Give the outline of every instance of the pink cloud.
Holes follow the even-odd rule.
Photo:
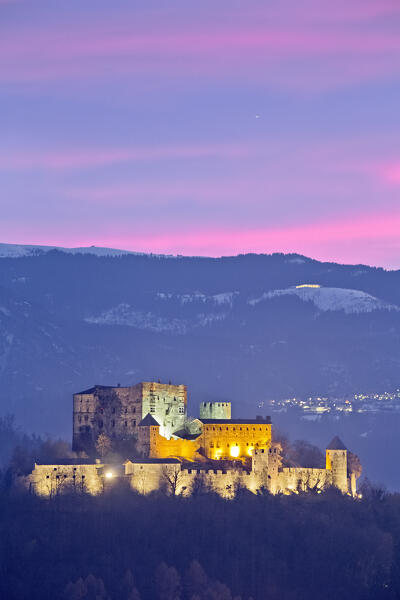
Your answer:
[[[119,227],[120,234],[116,236],[105,229],[88,237],[85,225],[81,233],[77,227],[73,235],[67,235],[62,230],[53,232],[53,237],[49,238],[48,234],[36,230],[7,233],[3,237],[4,241],[23,243],[37,243],[53,245],[80,246],[93,244],[102,246],[123,248],[137,251],[191,255],[217,256],[251,252],[260,253],[283,252],[296,252],[320,259],[354,263],[383,264],[396,268],[400,268],[400,240],[398,234],[400,227],[400,211],[390,214],[371,214],[364,217],[331,221],[322,221],[299,226],[247,228],[216,228],[212,229],[177,227],[168,226],[166,234],[165,227],[158,227],[155,223],[151,232],[132,229],[128,232],[123,226]]]
[[[385,76],[399,72],[400,38],[394,29],[375,27],[354,27],[351,20],[348,27],[335,25],[334,15],[346,17],[348,7],[342,4],[334,9],[324,3],[324,11],[311,1],[311,11],[304,10],[307,19],[296,19],[290,14],[282,20],[265,10],[264,19],[244,19],[242,23],[228,22],[221,26],[200,22],[194,27],[193,20],[180,24],[180,29],[168,23],[161,28],[158,24],[140,23],[128,18],[126,22],[105,24],[100,21],[82,26],[35,29],[25,27],[3,33],[0,40],[0,75],[4,80],[33,82],[39,80],[81,77],[104,78],[133,74],[163,73],[167,76],[180,75],[195,77],[199,73],[214,78],[223,73],[225,78],[243,76],[289,84],[298,73],[297,84],[317,77],[323,87],[344,79],[345,83]],[[380,10],[376,2],[353,3],[353,18],[359,9],[360,15],[388,13],[396,8],[386,1]],[[313,22],[322,16],[326,17],[323,25]],[[240,21],[240,11],[236,15]]]
[[[215,144],[181,145],[104,149],[91,148],[83,149],[78,148],[66,150],[55,149],[51,151],[38,149],[29,151],[0,151],[0,169],[5,170],[54,169],[69,169],[95,167],[104,165],[128,162],[151,160],[197,158],[211,157],[232,158],[245,156],[249,151],[244,145],[216,143]]]

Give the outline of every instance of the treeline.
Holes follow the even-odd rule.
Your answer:
[[[127,489],[115,488],[97,497],[82,495],[56,497],[50,500],[44,500],[11,487],[3,479],[0,494],[0,597],[9,600],[96,600],[249,600],[308,600],[312,598],[328,600],[388,600],[400,597],[400,496],[364,485],[363,499],[355,501],[332,490],[324,493],[286,496],[256,495],[241,489],[235,499],[227,501],[210,492],[201,491],[190,498],[174,497],[158,494],[143,497]]]

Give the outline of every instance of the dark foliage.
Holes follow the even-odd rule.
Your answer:
[[[400,496],[388,494],[365,483],[362,501],[355,501],[332,491],[321,494],[282,496],[239,494],[235,500],[227,501],[205,491],[191,498],[169,497],[160,494],[143,497],[127,490],[112,490],[98,497],[78,496],[61,496],[48,501],[2,486],[0,494],[0,597],[9,600],[105,599],[116,600],[229,600],[239,597],[243,600],[308,600],[312,598],[328,600],[388,600],[400,597]]]

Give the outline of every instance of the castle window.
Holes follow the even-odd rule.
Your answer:
[[[213,427],[212,430],[215,431],[215,427]]]
[[[242,427],[240,427],[240,431],[242,431]]]
[[[221,432],[222,428],[222,427],[219,428]]]
[[[81,423],[82,420],[80,415],[78,418],[78,422]]]
[[[184,406],[180,406],[179,408],[179,412],[180,414],[184,414]]]
[[[54,467],[53,470],[56,471],[57,471],[57,467]]]
[[[115,425],[115,420],[112,420],[111,423],[112,427],[116,426]]]
[[[136,424],[136,420],[132,420],[132,424],[135,428]]]
[[[102,428],[103,426],[103,422],[101,419],[98,424],[99,428]]]
[[[124,424],[124,426],[127,427],[128,423],[125,419]]]
[[[86,423],[88,420],[88,415],[85,415],[84,419]]]
[[[125,408],[124,413],[127,414],[128,410],[129,409]]]
[[[133,407],[132,412],[134,415],[136,412],[136,407]]]
[[[112,413],[115,414],[116,410],[115,412],[115,407],[112,408]]]
[[[155,406],[153,405],[154,406],[150,406],[150,413],[155,413]]]
[[[100,412],[99,410],[100,414],[102,414],[104,413],[104,409],[102,408],[100,408]]]
[[[234,432],[235,431],[235,427],[233,427]]]

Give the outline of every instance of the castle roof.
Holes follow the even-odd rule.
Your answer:
[[[36,465],[43,466],[71,466],[90,465],[99,466],[103,463],[97,463],[93,459],[73,458],[57,458],[49,460],[35,460]]]
[[[148,414],[140,421],[139,426],[158,426],[159,428],[159,424],[155,419],[150,413],[146,413]]]
[[[181,461],[176,458],[131,458],[124,462],[124,465],[130,462],[130,463],[135,464],[180,464]]]
[[[191,433],[185,429],[181,429],[181,430],[174,432],[173,432],[172,436],[178,438],[188,440],[194,440],[198,438],[201,434],[200,432],[195,433]]]
[[[235,418],[231,419],[208,419],[200,418],[199,421],[205,425],[212,424],[210,425],[217,424],[215,425],[223,424],[227,424],[233,425],[237,424],[242,425],[255,425],[270,424],[271,422],[270,416],[263,419],[258,418],[254,419],[239,419]]]
[[[79,392],[73,395],[92,394],[100,390],[102,390],[121,389],[121,386],[113,386],[98,385],[94,385],[94,386],[86,390]],[[123,388],[127,389],[124,385]]]
[[[327,447],[328,450],[347,450],[346,446],[344,444],[338,436],[335,436]]]

